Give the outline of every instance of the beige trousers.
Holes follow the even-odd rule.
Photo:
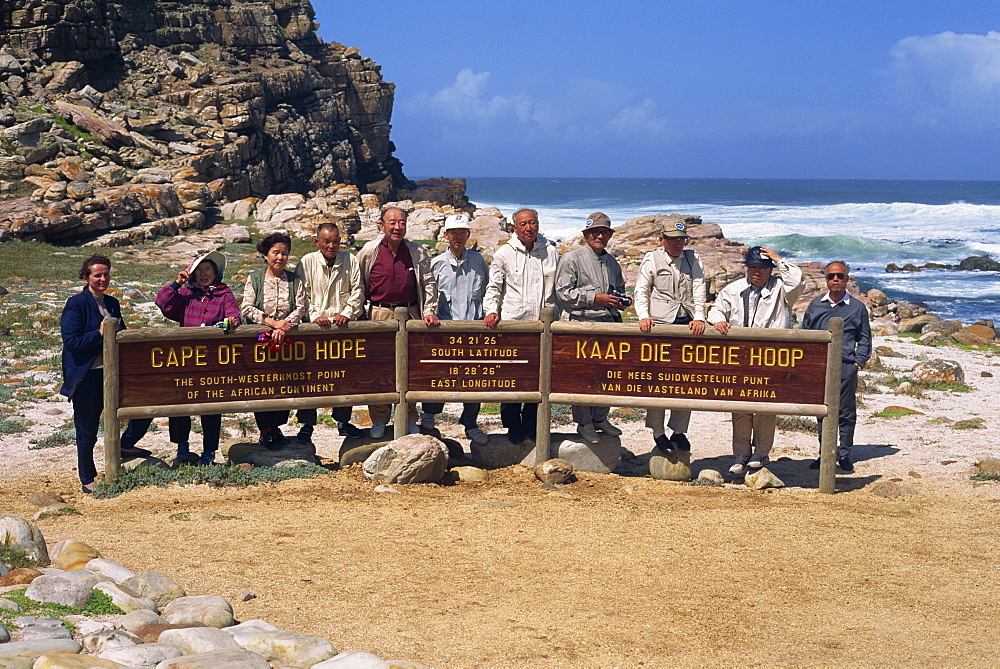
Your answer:
[[[391,421],[392,413],[392,405],[369,405],[369,413],[373,423],[378,422],[386,424]],[[369,320],[376,321],[386,321],[395,320],[395,314],[393,309],[385,307],[371,306],[369,313]],[[408,403],[408,421],[413,422],[417,422],[418,416],[415,403]],[[422,319],[418,306],[413,306],[409,308],[410,319]]]
[[[733,445],[733,455],[747,457],[754,453],[762,455],[768,455],[773,445],[777,415],[773,414],[757,413],[732,413]]]

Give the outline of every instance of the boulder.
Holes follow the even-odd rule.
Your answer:
[[[171,623],[201,623],[207,626],[219,628],[230,627],[235,624],[232,608],[228,601],[221,597],[215,596],[185,596],[172,601],[162,610],[162,616]]]
[[[991,340],[984,338],[965,329],[951,335],[951,337],[956,343],[972,346],[987,346]]]
[[[36,658],[49,653],[78,653],[82,648],[80,644],[70,639],[51,639],[49,640],[23,641],[0,644],[0,662],[9,658]]]
[[[99,658],[113,661],[129,667],[147,667],[152,668],[166,660],[183,656],[181,651],[170,645],[155,643],[132,646],[126,646],[107,649],[99,654]]]
[[[121,586],[128,591],[140,596],[152,599],[158,609],[162,609],[172,601],[180,597],[185,597],[186,591],[164,574],[154,571],[144,571],[122,582]]]
[[[52,576],[42,575],[32,581],[25,592],[25,596],[39,602],[59,604],[81,609],[91,600],[93,593],[89,587],[66,580],[58,576]]]
[[[383,660],[375,654],[362,650],[350,650],[338,654],[331,658],[320,663],[313,665],[312,669],[389,669],[396,664],[391,664]]]
[[[375,451],[363,464],[364,475],[370,480],[381,480],[387,483],[409,483],[438,482],[444,477],[448,463],[448,450],[444,443],[430,435],[411,434],[392,441],[385,446]]]
[[[964,370],[958,362],[952,360],[934,359],[916,364],[911,371],[911,376],[915,379],[929,384],[944,383],[965,384]]]
[[[99,551],[86,543],[74,540],[61,540],[55,544],[50,552],[51,564],[55,567],[68,571],[84,570],[90,561],[101,556]]]
[[[255,619],[253,620],[245,621],[237,625],[223,628],[224,631],[232,635],[234,639],[240,647],[245,649],[249,639],[262,632],[269,631],[278,631],[279,628],[265,621]]]
[[[144,609],[150,610],[155,612],[157,608],[155,601],[149,598],[141,597],[136,596],[130,592],[124,590],[119,586],[112,582],[103,582],[94,586],[95,589],[105,593],[111,598],[113,603],[127,613]]]
[[[177,658],[165,660],[156,665],[156,669],[271,669],[272,665],[258,654],[247,651],[215,651],[182,656]]]
[[[107,576],[114,582],[119,584],[136,574],[119,564],[103,558],[96,558],[87,563],[86,568],[90,572]]]
[[[175,624],[167,623],[152,623],[139,627],[134,633],[142,639],[144,643],[157,643],[161,634],[168,630],[199,628],[207,627],[201,623],[179,623]]]
[[[716,470],[710,469],[704,469],[699,472],[697,479],[701,481],[706,481],[713,484],[722,485],[725,481],[724,476]]]
[[[886,306],[888,304],[888,300],[884,292],[878,289],[870,289],[866,294],[871,304],[876,307]]]
[[[109,660],[94,657],[62,652],[64,653],[47,653],[37,658],[32,666],[32,669],[124,669],[125,665]]]
[[[129,632],[121,630],[107,630],[84,636],[82,645],[85,650],[99,655],[105,651],[115,648],[131,647],[143,644],[141,638]]]
[[[167,624],[169,623],[154,611],[146,609],[140,609],[119,617],[115,623],[116,627],[133,633],[137,633],[139,629],[147,625],[160,624]]]
[[[924,334],[933,333],[946,336],[962,330],[962,326],[960,322],[953,320],[940,320],[930,322],[923,326],[920,332]]]
[[[17,568],[9,571],[0,578],[0,586],[23,585],[29,584],[37,578],[43,575],[41,571],[31,568]]]
[[[897,326],[897,332],[902,333],[917,333],[922,332],[924,327],[929,324],[941,320],[929,314],[923,314],[912,318],[901,319]]]
[[[683,482],[690,481],[692,477],[692,472],[688,463],[674,454],[669,456],[662,454],[659,450],[654,450],[652,455],[649,460],[649,467],[650,475],[655,479],[662,480]]]
[[[276,666],[295,667],[310,667],[336,655],[337,651],[329,641],[319,636],[310,636],[278,630],[261,632],[247,640],[246,650],[259,654]]]
[[[487,471],[480,468],[469,466],[460,466],[451,468],[451,473],[455,480],[459,482],[484,482],[489,480],[489,475]]]
[[[966,327],[963,331],[982,338],[986,340],[991,340],[996,339],[996,330],[990,325],[981,324],[977,323]]]
[[[583,471],[599,473],[611,473],[619,464],[621,457],[621,443],[619,438],[602,435],[601,441],[596,444],[591,444],[574,435],[567,439],[553,441],[550,445],[550,457],[565,460],[577,471]],[[530,466],[535,466],[535,452],[531,451],[520,463]]]
[[[972,256],[964,259],[959,263],[958,269],[969,271],[1000,271],[1000,263],[987,256]]]
[[[39,527],[29,520],[11,515],[0,517],[0,542],[12,549],[24,552],[28,558],[43,566],[49,565],[49,558],[44,538]]]
[[[165,630],[159,637],[158,643],[173,646],[186,655],[218,651],[237,651],[241,649],[231,635],[220,629],[213,627],[196,627],[192,628]]]
[[[471,457],[477,466],[487,470],[504,468],[519,463],[532,456],[535,445],[532,440],[526,439],[520,444],[513,444],[508,439],[501,437],[494,437],[485,445],[478,445],[473,440],[470,444]]]

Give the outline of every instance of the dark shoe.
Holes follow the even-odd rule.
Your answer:
[[[338,435],[354,439],[364,436],[364,431],[349,422],[338,423]]]
[[[147,457],[151,455],[151,450],[133,447],[131,448],[124,448],[120,451],[122,460],[140,457]]]
[[[673,453],[674,447],[670,439],[665,435],[660,435],[654,438],[655,447],[666,453]]]
[[[838,465],[840,469],[846,473],[854,473],[855,471],[853,464],[848,456],[838,459]]]
[[[201,466],[206,466],[214,463],[216,452],[214,451],[207,451],[202,453],[198,459],[197,464]]]
[[[507,437],[510,442],[515,445],[521,445],[525,440],[525,436],[522,432],[514,430],[508,430]]]
[[[275,445],[279,447],[283,447],[289,445],[291,442],[291,440],[281,432],[280,428],[274,428],[274,433],[273,440]]]
[[[304,445],[313,445],[311,437],[311,432],[307,433],[300,431],[296,437],[296,441]]]
[[[688,439],[684,433],[674,433],[670,440],[675,448],[682,451],[691,451],[691,445]]]
[[[176,459],[181,462],[185,462],[189,460],[191,455],[190,451],[190,447],[188,442],[178,442],[177,445],[176,455]]]
[[[86,494],[93,494],[96,484],[92,482],[88,484],[82,484],[82,492]]]
[[[276,429],[268,429],[262,431],[259,440],[259,444],[269,451],[281,450],[285,444],[289,443],[289,440]],[[278,439],[278,435],[281,435],[282,442],[279,443]]]
[[[816,458],[816,459],[809,463],[809,469],[816,470],[820,469],[821,463],[821,458]]]

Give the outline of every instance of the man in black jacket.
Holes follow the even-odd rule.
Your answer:
[[[857,417],[856,396],[858,374],[870,358],[872,351],[872,343],[868,311],[862,302],[848,294],[846,290],[849,277],[849,268],[845,262],[835,261],[826,265],[825,274],[828,293],[811,301],[804,316],[803,329],[826,330],[831,317],[844,318],[841,389],[839,420],[839,446],[837,454],[838,465],[845,472],[850,473],[854,471],[851,454]],[[809,467],[817,470],[821,464],[817,458]],[[820,435],[822,439],[822,417],[819,421]]]

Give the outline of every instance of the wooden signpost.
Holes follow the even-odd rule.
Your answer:
[[[397,404],[393,427],[397,438],[406,433],[408,402],[538,402],[535,460],[549,458],[550,403],[766,413],[827,417],[823,424],[820,492],[834,492],[843,321],[832,318],[830,331],[732,328],[726,337],[712,330],[694,338],[686,326],[660,325],[643,334],[635,324],[552,322],[553,313],[546,310],[541,321],[504,321],[493,329],[478,321],[445,321],[433,328],[399,310],[395,321],[358,321],[339,329],[306,324],[289,333],[290,343],[275,351],[257,337],[269,328],[248,325],[227,332],[216,328],[157,328],[116,332],[116,322],[105,323],[105,413],[119,419],[374,404]],[[108,477],[114,478],[118,470],[120,443],[118,430],[106,430],[105,447]]]

